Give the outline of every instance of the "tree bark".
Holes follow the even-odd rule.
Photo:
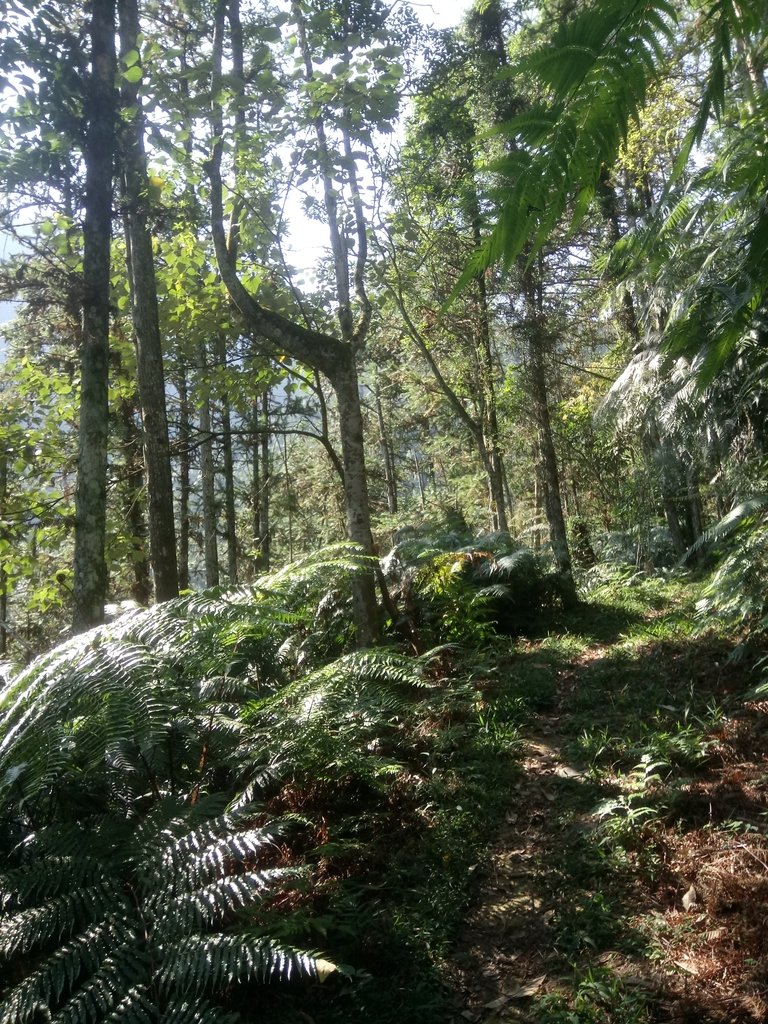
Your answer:
[[[110,249],[112,229],[112,185],[116,136],[116,104],[115,0],[93,0],[91,7],[91,72],[86,91],[86,134],[84,146],[85,180],[85,203],[83,233],[83,255],[81,343],[81,386],[77,483],[75,500],[74,587],[73,630],[81,632],[103,621],[107,587],[107,572],[105,556],[107,460],[109,407],[108,402],[110,306]]]
[[[237,584],[238,574],[237,524],[236,514],[231,414],[227,389],[220,395],[221,407],[221,436],[223,463],[225,525],[227,548],[228,582],[232,585]],[[215,350],[216,362],[222,369],[226,369],[226,341],[222,333],[215,338]]]
[[[191,436],[191,420],[186,367],[182,364],[179,368],[177,378],[177,387],[179,398],[179,423],[178,432],[179,454],[179,496],[178,500],[179,516],[178,547],[178,573],[179,587],[183,590],[190,588],[189,563],[191,472],[190,448]]]
[[[8,577],[4,560],[0,560],[0,655],[4,656],[7,652],[8,590]],[[0,541],[5,542],[8,538],[8,532],[5,520],[8,489],[8,456],[6,451],[0,451],[0,520],[3,524],[0,528]]]
[[[554,560],[560,578],[563,606],[570,609],[578,603],[562,503],[559,471],[550,418],[544,352],[546,345],[546,336],[542,322],[542,315],[539,293],[531,271],[527,270],[524,277],[524,286],[527,316],[526,331],[531,392],[537,429],[540,464],[540,477],[543,495],[543,502],[548,524]]]
[[[121,485],[123,514],[131,535],[133,581],[130,594],[138,604],[145,606],[149,603],[152,592],[150,565],[147,556],[147,525],[144,513],[144,462],[141,449],[141,433],[135,421],[135,395],[130,399],[123,400],[118,414],[120,438],[125,454],[125,477]]]
[[[362,348],[370,321],[371,309],[364,290],[362,273],[366,243],[356,216],[358,256],[354,284],[361,312],[356,323],[350,303],[351,294],[347,264],[347,248],[339,225],[336,194],[323,126],[318,119],[314,123],[318,146],[325,201],[334,258],[340,338],[306,327],[262,306],[243,284],[236,269],[235,250],[228,245],[224,222],[223,184],[221,176],[223,113],[219,99],[222,83],[223,43],[227,16],[233,26],[237,21],[237,0],[218,0],[214,14],[214,25],[211,123],[214,140],[207,168],[211,189],[211,227],[218,269],[233,303],[243,317],[248,330],[270,354],[278,356],[286,354],[326,376],[334,389],[338,406],[344,469],[344,490],[348,538],[362,545],[365,552],[373,554],[365,473],[361,410],[355,363],[356,354]],[[356,583],[353,594],[354,614],[358,642],[362,647],[378,637],[379,628],[374,585],[374,573],[372,568]],[[292,8],[295,17],[307,75],[311,75],[311,58],[304,33],[303,15],[299,6],[293,3]],[[237,237],[236,225],[230,222],[230,237]],[[351,182],[354,167],[345,168]]]
[[[346,362],[331,379],[338,404],[340,422],[342,426],[341,435],[347,536],[366,552],[373,552],[373,540],[371,531],[363,436],[363,422],[360,402],[357,372],[354,356],[350,349]],[[376,603],[374,575],[372,571],[359,578],[355,583],[354,598],[355,620],[358,644],[365,646],[373,642],[379,633],[378,612]]]
[[[122,150],[123,208],[128,271],[137,357],[137,378],[142,420],[148,499],[150,553],[156,600],[163,601],[178,596],[178,584],[172,480],[166,406],[164,366],[160,331],[152,238],[149,226],[148,176],[144,143],[144,120],[138,85],[123,79],[122,92],[123,109],[134,113],[123,120]],[[138,52],[140,28],[137,0],[117,0],[120,23],[121,58]]]
[[[393,452],[386,428],[380,391],[377,383],[374,391],[374,395],[383,465],[388,509],[390,514],[396,514],[398,510],[397,480]]]
[[[255,567],[258,572],[267,572],[270,567],[270,541],[271,537],[270,516],[270,492],[271,484],[269,442],[269,390],[261,398],[254,403],[253,410],[252,494],[252,529],[254,546],[256,550]]]
[[[215,494],[215,475],[211,423],[210,398],[206,391],[200,401],[199,412],[200,432],[202,440],[199,448],[200,454],[200,464],[202,503],[202,532],[206,583],[208,587],[218,586],[220,581],[217,536],[217,514]],[[205,343],[201,343],[199,350],[200,366],[203,376],[203,387],[206,388],[205,371],[207,367],[207,356]]]

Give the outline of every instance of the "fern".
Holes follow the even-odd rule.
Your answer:
[[[77,880],[90,874],[94,862],[88,857],[85,872],[59,873],[55,890],[49,878],[46,901],[34,903],[35,888],[23,884],[23,876],[34,877],[46,862],[51,838],[55,850],[60,844],[59,834],[38,833],[29,846],[26,865],[2,881],[5,892],[21,880],[16,912],[4,919],[0,936],[0,953],[8,961],[19,954],[52,951],[23,981],[10,989],[0,1007],[0,1019],[12,1024],[33,1020],[41,1005],[54,1010],[52,1020],[74,1024],[112,1020],[153,1020],[190,995],[222,993],[235,982],[273,978],[314,977],[316,958],[250,935],[247,926],[267,898],[296,884],[297,868],[251,865],[277,853],[276,839],[284,838],[295,822],[283,821],[253,826],[257,807],[207,817],[205,809],[166,800],[132,833],[118,820],[103,819],[91,830],[104,852],[99,865],[100,885],[88,887]]]
[[[280,691],[285,715],[297,697],[328,683],[334,695],[315,716],[324,722],[337,711],[348,722],[366,696],[376,693],[381,717],[395,713],[390,692],[407,684],[407,671],[394,655],[367,663],[363,655],[325,667],[312,662],[305,641],[319,632],[331,578],[340,602],[354,575],[368,568],[368,560],[347,544],[311,556],[293,567],[229,592],[211,591],[138,612],[67,643],[31,665],[0,693],[0,814],[4,823],[5,872],[0,879],[0,958],[15,981],[1,993],[0,1019],[13,1024],[44,1018],[62,1022],[234,1020],[221,1005],[233,984],[317,976],[317,959],[254,932],[266,905],[305,882],[305,869],[284,861],[299,822],[290,816],[270,821],[254,800],[261,785],[274,785],[279,769],[295,773],[285,730],[263,731],[252,710],[265,701],[276,718]],[[303,650],[303,659],[285,653]]]
[[[455,291],[461,290],[481,271],[500,260],[508,268],[526,248],[536,253],[570,206],[570,219],[574,230],[588,210],[604,167],[615,161],[629,125],[643,107],[649,87],[661,70],[664,46],[671,41],[677,18],[675,7],[666,0],[602,0],[562,24],[551,42],[517,61],[510,73],[537,83],[546,100],[498,129],[510,142],[510,155],[495,168],[505,181],[504,197],[495,229],[468,264]]]

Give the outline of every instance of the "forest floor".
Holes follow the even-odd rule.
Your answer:
[[[545,638],[517,642],[499,665],[488,697],[489,705],[510,687],[525,694],[530,713],[518,733],[520,771],[505,795],[504,824],[495,837],[457,943],[445,964],[444,979],[455,995],[452,1021],[488,1024],[517,1020],[539,1024],[716,1024],[757,1024],[768,1019],[768,703],[754,689],[761,676],[753,670],[759,651],[738,658],[737,642],[714,627],[704,632],[695,625],[690,590],[639,580],[620,603],[590,604]]]

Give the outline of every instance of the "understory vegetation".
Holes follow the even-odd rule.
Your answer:
[[[768,1019],[768,729],[768,0],[343,0],[0,0],[0,943],[0,1024],[761,1024]]]
[[[530,552],[446,551],[413,540],[384,564],[399,585],[410,619],[389,622],[390,643],[355,651],[349,626],[350,584],[367,560],[353,546],[336,546],[239,589],[205,592],[138,612],[62,645],[14,677],[2,693],[2,958],[2,1021],[311,1021],[443,1022],[454,1018],[628,1024],[675,1018],[758,1022],[766,1007],[762,980],[766,962],[761,921],[768,889],[764,756],[768,750],[754,649],[743,648],[694,609],[701,581],[618,569],[592,574],[588,598],[576,611],[562,611]],[[492,985],[461,1017],[463,977]],[[510,878],[501,884],[492,864],[502,851]]]

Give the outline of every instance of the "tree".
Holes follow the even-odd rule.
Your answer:
[[[338,334],[316,329],[264,306],[244,284],[236,263],[237,253],[227,239],[222,163],[224,154],[225,114],[221,101],[225,33],[228,25],[234,73],[231,77],[236,106],[245,104],[239,4],[219,0],[215,10],[212,126],[213,146],[207,166],[211,192],[212,232],[219,272],[232,300],[243,319],[244,328],[275,355],[286,354],[326,376],[332,386],[339,414],[347,534],[367,552],[373,552],[357,362],[366,340],[373,312],[365,281],[368,258],[367,220],[354,146],[369,143],[372,128],[388,125],[397,110],[393,88],[397,80],[393,48],[376,41],[383,37],[388,11],[378,1],[351,13],[343,3],[324,10],[292,4],[291,11],[303,69],[298,93],[305,98],[308,126],[314,136],[311,159],[322,193],[322,204],[330,238],[337,313]],[[354,608],[359,641],[369,643],[378,633],[373,571],[356,585]],[[235,182],[235,198],[230,200],[229,239],[238,239],[240,205],[236,197],[247,184],[241,180]],[[238,171],[238,156],[244,146],[243,127],[235,115],[232,131],[235,150],[234,171]],[[321,62],[335,56],[339,65],[332,71],[320,70],[315,58],[317,52]],[[365,84],[369,73],[359,66],[364,60],[379,83],[374,88]],[[370,45],[366,56],[358,53],[364,40]],[[339,185],[346,191],[342,203]]]
[[[112,213],[112,194],[117,123],[115,25],[115,0],[93,0],[89,34],[91,46],[91,72],[87,80],[84,100],[86,125],[83,152],[85,176],[83,247],[81,361],[81,390],[73,588],[73,626],[77,633],[103,621],[107,585],[105,552],[107,452],[109,408],[108,398]]]
[[[150,193],[144,144],[144,120],[139,86],[141,74],[139,10],[137,0],[118,0],[121,61],[124,67],[121,78],[123,124],[120,151],[123,216],[125,230],[127,265],[137,352],[138,391],[141,405],[144,455],[147,482],[150,553],[156,600],[161,601],[178,596],[178,582],[171,473],[162,346],[160,331],[152,238],[149,225]]]

